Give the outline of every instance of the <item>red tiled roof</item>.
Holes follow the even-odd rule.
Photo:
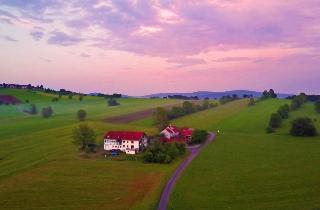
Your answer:
[[[193,132],[190,128],[184,128],[181,130],[181,134],[185,136],[191,136]]]
[[[110,131],[105,134],[105,139],[117,139],[126,140],[139,141],[145,134],[144,132],[138,131]]]

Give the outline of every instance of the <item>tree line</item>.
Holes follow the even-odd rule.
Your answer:
[[[158,127],[161,130],[166,127],[169,123],[169,119],[170,120],[180,117],[190,114],[200,111],[215,107],[218,105],[214,103],[210,103],[209,100],[204,100],[202,104],[197,104],[189,102],[191,101],[186,101],[181,105],[183,106],[176,106],[172,107],[168,112],[165,108],[159,107],[154,111],[153,116],[155,123]]]

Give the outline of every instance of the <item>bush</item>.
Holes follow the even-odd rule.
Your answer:
[[[25,103],[29,103],[30,102],[27,98],[25,101]]]
[[[198,129],[197,129],[193,131],[192,137],[190,143],[191,144],[199,144],[205,141],[206,141],[206,140],[208,136],[208,135],[207,131]]]
[[[87,114],[85,110],[78,110],[77,115],[77,116],[80,122],[81,121],[85,121],[86,116]]]
[[[273,128],[277,128],[280,127],[282,120],[281,115],[280,117],[279,113],[275,113],[271,114],[271,115],[269,123],[269,127]]]
[[[254,106],[255,105],[255,101],[254,98],[250,98],[248,105],[249,106]]]
[[[52,102],[58,102],[59,100],[59,98],[58,97],[54,97],[53,99],[52,97]]]
[[[302,106],[306,101],[306,95],[305,93],[301,93],[297,96],[295,96],[292,100],[290,109],[291,108],[292,110],[296,110]]]
[[[317,133],[316,128],[313,123],[311,119],[306,117],[304,118],[298,118],[293,121],[291,127],[290,134],[294,136],[315,136]]]
[[[52,116],[53,112],[52,108],[49,106],[48,107],[44,107],[42,110],[42,112],[41,112],[43,117],[46,118],[48,118]]]
[[[171,143],[163,144],[158,141],[155,141],[147,150],[144,154],[142,159],[146,162],[164,163],[168,163],[172,162],[175,158],[181,155],[185,154],[186,148],[185,150],[185,145],[181,143]]]
[[[108,105],[111,106],[116,106],[121,105],[115,100],[117,99],[111,98],[108,100]]]
[[[279,108],[277,112],[281,117],[283,119],[287,119],[289,116],[290,108],[288,104],[286,104],[280,107]]]
[[[82,96],[84,95],[79,95],[79,101],[82,101],[84,97]]]
[[[37,114],[38,112],[37,108],[35,104],[31,104],[30,107],[30,112],[29,113],[33,115]]]
[[[69,96],[68,94],[68,99],[72,99],[73,96],[70,94]]]

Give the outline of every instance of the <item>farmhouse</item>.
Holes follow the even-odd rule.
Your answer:
[[[180,132],[178,128],[175,126],[170,125],[168,126],[162,131],[161,132],[160,134],[164,136],[165,138],[170,139],[174,138],[179,136]]]
[[[148,143],[148,139],[145,133],[144,132],[136,131],[135,132],[131,131],[110,131],[105,134],[104,139],[104,150],[110,151],[111,150],[119,150],[126,153],[127,154],[135,154],[141,151],[146,147]]]
[[[176,142],[187,143],[191,141],[193,130],[190,128],[185,128],[179,129],[175,126],[171,125],[168,125],[160,134],[164,137],[160,138],[160,140],[161,142],[166,143]]]

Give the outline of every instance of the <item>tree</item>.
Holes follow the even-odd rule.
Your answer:
[[[168,127],[169,121],[167,111],[163,108],[162,107],[158,107],[153,114],[153,117],[156,124],[159,129],[160,130],[164,129],[167,125]]]
[[[280,127],[282,120],[281,115],[280,117],[279,113],[273,113],[270,118],[269,125],[271,128],[276,128]]]
[[[209,100],[204,100],[202,106],[203,111],[204,110],[209,108],[210,104]]]
[[[96,135],[93,129],[86,124],[80,124],[79,127],[78,127],[73,130],[72,137],[74,141],[73,142],[74,144],[79,145],[81,150],[84,151],[88,152],[89,145],[92,145],[96,143]]]
[[[117,101],[116,99],[112,98],[111,97],[108,101],[108,105],[111,106],[116,106],[120,105]]]
[[[277,112],[281,117],[282,119],[286,119],[290,116],[289,115],[290,108],[288,104],[286,104],[280,107],[279,108]]]
[[[249,101],[248,106],[254,106],[255,105],[255,101],[254,98],[250,98]]]
[[[184,111],[186,114],[190,114],[194,112],[195,112],[195,108],[194,104],[188,101],[185,101],[182,106]]]
[[[37,108],[35,104],[31,104],[30,107],[30,114],[34,115],[38,113],[38,112]]]
[[[191,144],[198,144],[203,142],[206,141],[206,140],[208,136],[208,135],[207,131],[198,129],[197,129],[193,131],[192,136],[190,143]]]
[[[270,89],[269,92],[269,97],[273,98],[277,98],[277,93],[276,95],[273,89]]]
[[[315,109],[317,113],[320,113],[320,100],[316,102],[315,105]]]
[[[304,118],[298,118],[293,121],[291,127],[290,134],[294,136],[315,136],[317,133],[316,128],[313,123],[311,119],[306,117]]]
[[[78,110],[77,115],[77,116],[80,122],[81,121],[85,121],[86,116],[87,114],[85,110]]]
[[[53,112],[52,108],[50,107],[52,106],[47,106],[49,107],[45,107],[41,110],[43,111],[41,112],[43,117],[46,118],[48,118],[52,116]]]
[[[262,94],[262,98],[265,99],[270,97],[270,95],[268,91],[266,90],[264,90]]]

